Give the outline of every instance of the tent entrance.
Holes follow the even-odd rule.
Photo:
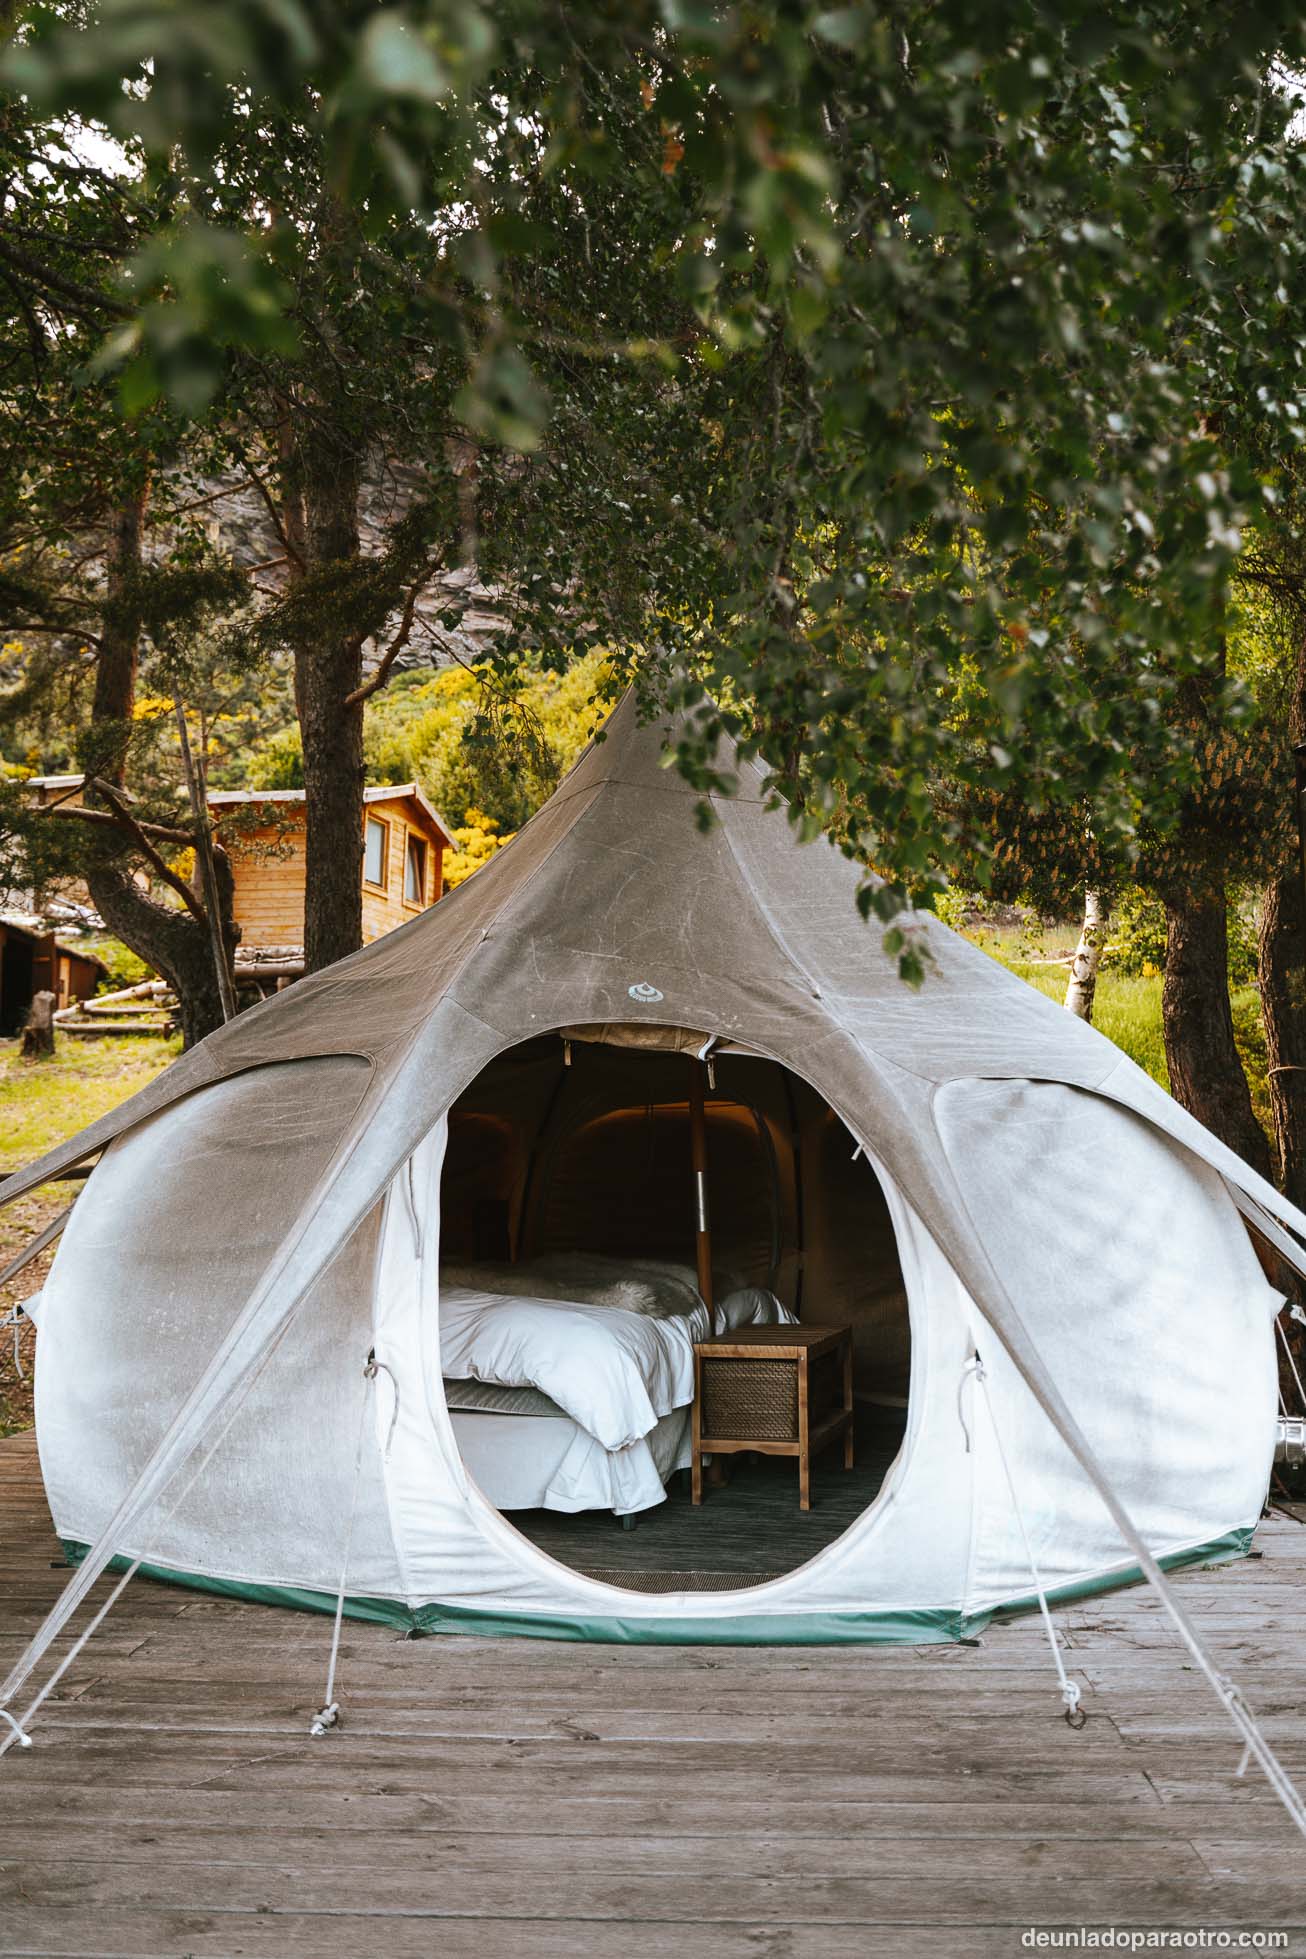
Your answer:
[[[812,1086],[779,1064],[739,1050],[712,1053],[710,1077],[696,1055],[703,1037],[641,1028],[641,1041],[662,1034],[661,1048],[625,1046],[617,1039],[540,1037],[500,1054],[451,1109],[441,1195],[441,1261],[447,1279],[472,1284],[483,1267],[487,1293],[508,1266],[522,1290],[534,1270],[565,1276],[574,1261],[605,1261],[615,1278],[656,1260],[694,1276],[700,1219],[693,1173],[696,1069],[702,1092],[714,1296],[719,1314],[739,1288],[765,1288],[805,1324],[849,1326],[853,1335],[856,1464],[845,1472],[839,1445],[812,1461],[812,1510],[799,1509],[797,1466],[791,1459],[749,1454],[724,1460],[700,1507],[689,1499],[689,1409],[662,1421],[648,1439],[666,1499],[599,1505],[583,1488],[569,1510],[564,1471],[541,1501],[564,1431],[547,1432],[548,1404],[476,1408],[456,1380],[445,1386],[462,1459],[483,1493],[542,1552],[586,1574],[637,1591],[730,1590],[776,1578],[805,1563],[857,1521],[874,1501],[904,1441],[910,1368],[910,1327],[901,1260],[884,1191],[843,1124]]]

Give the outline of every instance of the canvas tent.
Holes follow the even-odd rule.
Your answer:
[[[433,911],[230,1023],[129,1102],[5,1186],[5,1200],[102,1149],[62,1243],[39,1308],[37,1418],[42,1461],[57,1529],[92,1551],[41,1636],[52,1638],[110,1556],[245,1595],[333,1608],[347,1535],[347,1610],[425,1628],[681,1642],[956,1638],[1041,1584],[1064,1597],[1172,1562],[1245,1550],[1267,1489],[1275,1416],[1274,1315],[1282,1303],[1263,1278],[1240,1212],[1298,1259],[1306,1221],[1107,1041],[931,919],[928,980],[912,992],[854,906],[858,869],[824,843],[801,849],[749,764],[706,835],[695,828],[693,791],[661,764],[667,728],[642,725],[629,695],[550,801],[507,850]],[[479,1080],[565,1029],[628,1046],[716,1044],[802,1083],[872,1163],[892,1219],[911,1324],[908,1437],[883,1492],[857,1524],[808,1563],[774,1582],[729,1594],[634,1595],[552,1562],[482,1497],[460,1459],[443,1399],[437,1334],[441,1177],[451,1113]]]

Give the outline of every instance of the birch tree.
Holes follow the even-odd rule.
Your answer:
[[[1098,889],[1088,887],[1084,894],[1083,922],[1078,943],[1072,959],[1064,1004],[1069,1011],[1088,1022],[1092,1022],[1098,976],[1101,965],[1109,922],[1109,911]]]

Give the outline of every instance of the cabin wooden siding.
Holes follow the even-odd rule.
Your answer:
[[[96,959],[56,946],[56,982],[54,988],[60,1009],[93,996],[102,978],[106,977],[106,968]]]
[[[302,805],[277,805],[272,808],[273,821],[253,826],[244,810],[239,828],[218,826],[218,835],[230,858],[234,882],[233,911],[241,930],[242,946],[303,946],[304,936],[305,852],[305,813]]]
[[[303,956],[306,871],[305,810],[302,793],[268,792],[266,801],[257,793],[218,792],[211,800],[210,811],[218,838],[230,855],[234,881],[234,913],[244,951],[276,950]],[[411,784],[397,786],[392,794],[374,787],[366,792],[363,835],[359,839],[358,871],[362,892],[362,934],[365,944],[377,939],[434,903],[443,893],[443,858],[451,838],[426,800]],[[35,807],[82,802],[81,777],[66,775],[31,779],[28,789]],[[374,884],[365,877],[364,840],[369,820],[384,823],[386,832],[384,877]],[[405,872],[410,839],[418,839],[425,851],[420,901],[405,898]],[[80,881],[69,880],[51,888],[51,893],[90,906],[90,894]],[[94,989],[95,979],[84,989],[68,974],[59,988],[61,1005]],[[138,871],[137,882],[148,887],[148,875]]]
[[[270,821],[250,827],[247,804],[239,822],[229,822],[218,832],[231,858],[234,881],[234,915],[241,929],[243,948],[303,946],[306,868],[305,811],[302,803],[276,803],[266,806]],[[412,797],[369,800],[365,807],[364,830],[369,819],[382,821],[387,827],[386,873],[384,889],[363,881],[363,942],[370,943],[434,903],[442,893],[444,836]],[[410,834],[426,846],[425,887],[421,904],[408,904],[403,897],[406,853]],[[363,880],[363,835],[359,838],[359,877]],[[219,807],[213,812],[220,826],[227,812]]]
[[[363,829],[371,819],[387,825],[385,880],[382,888],[363,881],[363,941],[370,942],[427,908],[442,894],[444,836],[432,827],[418,806],[409,801],[377,801],[367,804]],[[425,862],[420,901],[409,903],[404,896],[407,852],[410,835],[425,844]]]

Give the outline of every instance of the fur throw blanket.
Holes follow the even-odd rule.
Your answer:
[[[563,1300],[622,1310],[660,1320],[688,1315],[701,1303],[694,1270],[672,1262],[633,1258],[616,1259],[583,1251],[544,1255],[515,1265],[492,1264],[442,1265],[441,1284],[514,1296]]]

